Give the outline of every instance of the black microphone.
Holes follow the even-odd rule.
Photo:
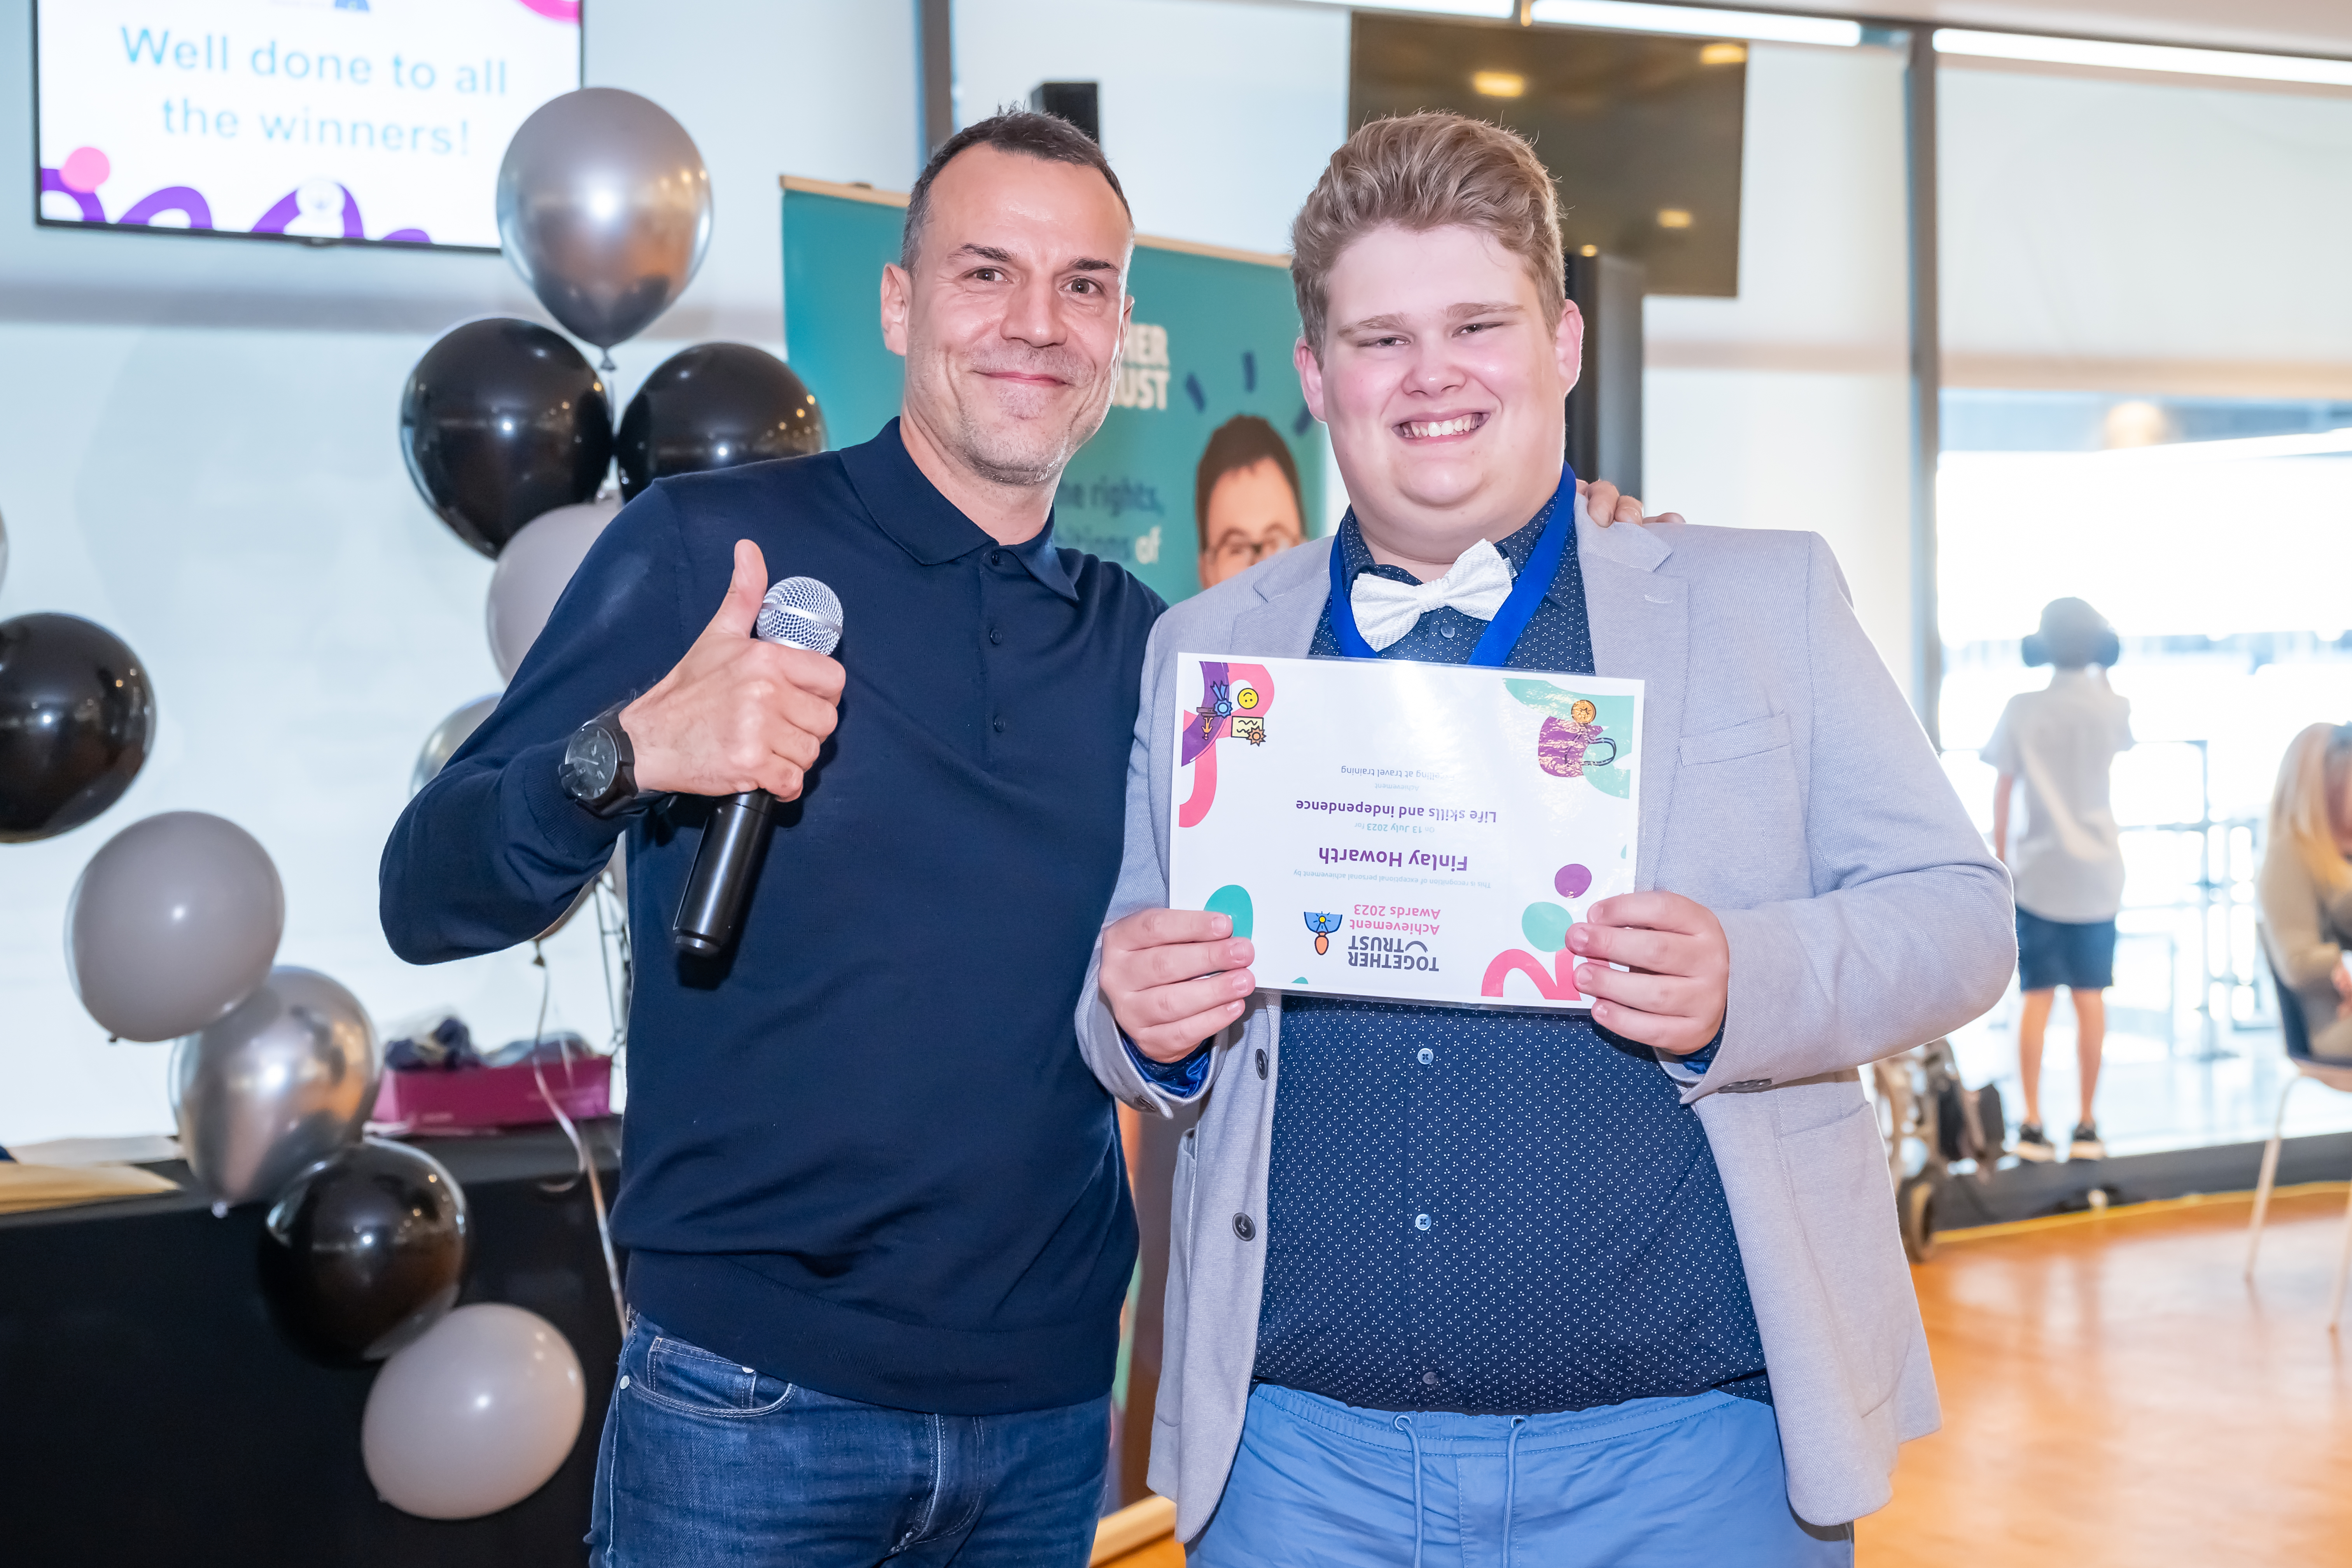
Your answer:
[[[674,923],[674,943],[679,953],[706,958],[720,956],[732,944],[775,802],[770,793],[754,790],[719,801],[711,813]],[[766,593],[754,633],[762,640],[829,655],[838,645],[845,621],[839,597],[824,583],[805,576],[780,580]]]

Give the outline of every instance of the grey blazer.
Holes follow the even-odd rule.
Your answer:
[[[1900,1242],[1880,1134],[1856,1068],[1959,1026],[1997,1004],[2015,961],[2008,875],[1977,834],[1892,679],[1861,629],[1831,550],[1812,533],[1673,526],[1598,528],[1580,514],[1578,540],[1598,673],[1646,681],[1637,880],[1698,900],[1721,918],[1732,957],[1725,1038],[1705,1076],[1659,1057],[1701,1119],[1721,1172],[1766,1352],[1795,1512],[1822,1525],[1851,1521],[1886,1503],[1897,1443],[1934,1431],[1941,1420],[1927,1347]],[[1217,1043],[1198,1126],[1181,1141],[1174,1188],[1165,1344],[1148,1484],[1177,1500],[1179,1538],[1195,1538],[1216,1508],[1238,1445],[1253,1371],[1265,1251],[1267,1172],[1280,1067],[1280,1000],[1264,992]],[[1328,540],[1291,550],[1170,610],[1151,636],[1130,769],[1125,860],[1108,920],[1165,903],[1176,652],[1306,657],[1327,595]],[[1177,1101],[1136,1070],[1089,971],[1076,1019],[1085,1058],[1111,1092],[1145,1111],[1170,1115]]]

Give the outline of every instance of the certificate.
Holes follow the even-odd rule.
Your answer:
[[[1264,989],[1446,1004],[1584,1010],[1565,935],[1593,900],[1635,889],[1643,684],[1637,680],[1394,660],[1265,658],[1255,662],[1178,653],[1170,906],[1224,912],[1256,947],[1255,974]]]

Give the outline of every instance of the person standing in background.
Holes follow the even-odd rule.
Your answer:
[[[2280,1007],[2300,1006],[2313,1055],[2322,1059],[2352,1060],[2352,976],[2346,965],[2347,944],[2352,938],[2352,726],[2318,723],[2302,731],[2285,752],[2274,791],[2256,891],[2264,941],[2281,990]]]
[[[2112,759],[2132,745],[2128,701],[2113,691],[2105,673],[2120,652],[2116,633],[2088,603],[2070,596],[2045,605],[2038,632],[2023,639],[2025,663],[2055,667],[2048,688],[2011,698],[1981,756],[1997,770],[1992,844],[2014,879],[2022,1011],[2018,1027],[2024,1115],[2014,1149],[2021,1160],[2049,1162],[2056,1152],[2042,1129],[2040,1107],[2041,1068],[2045,1034],[2058,986],[2068,988],[2076,1018],[2081,1111],[2068,1144],[2070,1159],[2104,1158],[2094,1107],[2105,1033],[2105,991],[2113,984],[2113,963],[2125,870],[2109,796]],[[2012,856],[2009,848],[2012,787],[2022,780],[2026,795],[2025,822]]]

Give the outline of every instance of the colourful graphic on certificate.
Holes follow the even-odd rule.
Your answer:
[[[1180,652],[1171,837],[1171,906],[1227,912],[1257,949],[1257,977],[1266,989],[1463,1005],[1583,1009],[1566,933],[1596,900],[1634,890],[1641,779],[1641,681],[1399,661],[1218,658]]]

